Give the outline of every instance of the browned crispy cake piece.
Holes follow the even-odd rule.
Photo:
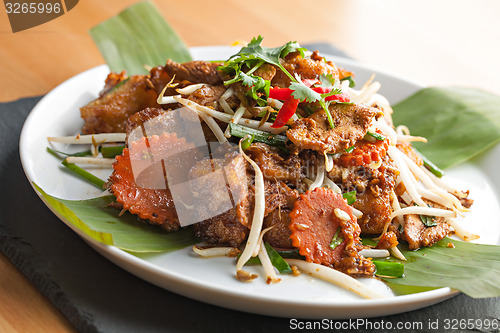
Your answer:
[[[116,74],[111,73],[106,81],[106,85],[100,97],[80,109],[82,118],[85,122],[81,132],[85,134],[121,132],[125,132],[126,124],[128,118],[135,113],[149,107],[159,107],[156,101],[157,95],[147,75],[135,75],[128,78],[122,77],[117,80]]]
[[[376,109],[363,105],[357,105],[335,104],[330,107],[330,112],[332,116],[335,127],[331,128],[324,110],[317,111],[309,117],[300,119],[294,122],[291,128],[286,132],[288,138],[298,147],[304,149],[311,149],[319,152],[332,154],[342,152],[353,145],[359,140],[363,138],[371,122],[377,111]]]

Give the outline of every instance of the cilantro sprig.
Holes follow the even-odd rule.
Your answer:
[[[295,98],[300,100],[301,103],[305,101],[311,103],[318,102],[322,108],[325,112],[327,116],[328,121],[331,128],[335,127],[334,123],[328,107],[330,103],[324,100],[324,97],[310,88],[300,83],[293,83],[289,86],[293,91],[292,96]]]
[[[250,88],[245,94],[252,98],[261,106],[266,106],[270,88],[270,81],[253,74],[257,69],[265,63],[273,64],[280,69],[291,81],[289,88],[292,92],[292,97],[302,102],[314,103],[317,102],[326,113],[331,128],[335,127],[332,117],[329,111],[329,104],[335,101],[327,100],[328,97],[340,94],[342,93],[339,84],[331,74],[321,75],[319,81],[314,90],[310,87],[304,84],[299,76],[294,77],[279,61],[292,52],[300,52],[303,58],[306,49],[301,47],[297,42],[293,41],[287,43],[279,47],[271,48],[262,46],[263,37],[259,35],[257,38],[253,38],[251,42],[237,53],[233,55],[222,65],[217,68],[233,78],[224,82],[226,86],[240,81],[245,86]]]
[[[263,106],[267,105],[267,101],[262,98],[259,94],[261,91],[265,96],[269,96],[270,80],[266,80],[261,77],[242,72],[239,72],[239,77],[243,85],[251,88],[246,94],[252,98],[256,100],[259,106]]]
[[[312,103],[323,100],[322,99],[322,95],[318,93],[313,90],[302,83],[294,82],[292,82],[289,88],[293,90],[292,96],[297,99],[301,102],[307,102]]]
[[[279,47],[271,48],[264,47],[261,45],[263,38],[260,34],[257,38],[253,38],[249,44],[241,49],[238,53],[232,56],[228,59],[227,64],[220,69],[224,71],[226,66],[229,65],[235,70],[234,64],[239,64],[239,71],[244,64],[249,68],[253,68],[258,65],[254,70],[261,66],[264,62],[272,64],[280,68],[293,82],[295,79],[280,63],[279,59],[285,57],[292,52],[299,51],[303,57],[306,49],[301,47],[296,41],[291,41]]]

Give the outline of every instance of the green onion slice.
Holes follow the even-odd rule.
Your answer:
[[[383,141],[387,138],[385,136],[381,134],[376,132],[371,132],[369,131],[365,134],[372,137],[379,141]]]
[[[291,258],[303,259],[304,258],[297,253],[299,252],[294,250],[280,251],[276,251],[267,242],[264,244],[269,257],[272,264],[280,273],[287,274],[292,273],[292,270],[288,263],[282,257]],[[262,264],[258,256],[249,259],[246,263],[246,265],[253,265]]]
[[[355,148],[354,144],[353,146],[350,147],[345,150],[345,153],[351,153]]]
[[[61,162],[63,165],[77,175],[81,177],[94,185],[102,190],[105,183],[106,182],[99,178],[75,164],[69,163],[65,160]]]
[[[255,138],[255,134],[254,134],[250,137],[251,136],[246,136],[241,143],[241,146],[243,150],[244,150],[248,149],[253,142]]]
[[[123,145],[113,145],[111,146],[102,146],[101,149],[101,153],[103,157],[104,158],[113,158],[118,155],[121,155],[125,146]]]
[[[330,244],[330,248],[333,250],[334,249],[344,241],[344,240],[340,235],[341,228],[339,227],[336,232],[332,239]]]
[[[416,149],[414,150],[419,154],[423,161],[425,167],[432,173],[436,176],[440,178],[444,176],[445,172],[437,166],[420,152]]]
[[[376,273],[374,273],[378,276],[395,278],[399,278],[404,276],[404,265],[402,262],[398,262],[382,261],[374,260],[372,261],[376,267]]]
[[[276,250],[266,242],[264,245],[268,254],[272,264],[280,273],[284,274],[284,273],[288,274],[292,273],[292,270],[288,263],[286,262]]]
[[[61,155],[66,156],[83,157],[92,155],[92,152],[89,150],[73,153],[67,153],[48,147],[47,146],[47,151],[53,155],[59,158],[61,158],[60,154]]]
[[[265,143],[272,146],[285,149],[286,147],[285,143],[288,137],[281,135],[277,135],[243,126],[238,124],[233,123],[229,123],[230,130],[230,134],[236,137],[243,138],[248,135],[253,137],[253,141]]]

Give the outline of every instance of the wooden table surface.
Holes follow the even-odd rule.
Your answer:
[[[305,1],[238,1],[222,0],[214,2],[196,0],[186,1],[155,1],[162,13],[189,46],[227,45],[237,40],[248,40],[259,34],[264,35],[265,46],[277,46],[294,39],[302,43],[325,42],[334,44],[357,60],[430,85],[456,85],[482,88],[500,95],[500,19],[500,2],[493,0],[485,1],[448,0],[444,1],[424,0],[413,2],[395,0]],[[55,20],[25,31],[12,34],[4,7],[0,7],[0,102],[12,101],[22,97],[43,95],[68,78],[104,62],[86,31],[137,1],[131,0],[83,0],[73,9]],[[4,256],[0,254],[0,331],[5,332],[69,332],[74,330],[71,325],[59,312]]]

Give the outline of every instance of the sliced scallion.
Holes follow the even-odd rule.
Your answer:
[[[254,134],[250,137],[251,136],[248,136],[241,142],[241,146],[243,150],[244,150],[248,149],[254,140],[255,138],[255,134]]]
[[[373,260],[374,265],[376,266],[376,270],[375,274],[378,276],[396,278],[400,278],[404,276],[404,264],[400,262],[382,261],[377,260]]]
[[[130,78],[127,78],[123,80],[116,84],[108,93],[108,94],[111,93],[115,92],[118,88],[124,85],[129,79]]]
[[[94,185],[102,190],[105,183],[106,182],[99,178],[75,164],[69,163],[65,160],[61,162],[63,165],[77,175],[81,177]]]
[[[285,143],[287,139],[287,136],[273,134],[263,131],[258,130],[233,123],[229,123],[230,131],[230,135],[241,138],[245,138],[246,135],[253,137],[253,141],[265,143],[272,146],[285,149],[286,147]]]
[[[355,148],[354,144],[353,146],[350,147],[345,150],[345,153],[351,153]]]
[[[275,251],[268,243],[264,243],[265,247],[270,259],[272,264],[280,273],[287,274],[292,273],[292,270],[288,263],[283,259],[284,257],[289,258],[298,258],[303,259],[297,251],[293,250],[285,251]],[[262,264],[258,256],[250,258],[245,265],[255,265]]]
[[[74,153],[68,153],[62,152],[58,150],[48,147],[47,146],[47,151],[53,155],[59,158],[62,157],[59,155],[68,156],[74,156],[78,157],[91,156],[92,154],[92,152],[90,150],[82,151]]]
[[[424,164],[425,169],[426,168],[436,176],[440,178],[444,176],[445,172],[437,166],[431,161],[421,153],[417,150],[415,149],[422,159]]]
[[[298,249],[294,249],[292,250],[281,250],[277,251],[279,255],[283,258],[298,259],[306,260],[305,259],[302,255],[301,256]]]
[[[116,145],[112,146],[102,146],[101,149],[101,153],[104,159],[105,158],[113,158],[118,155],[121,155],[125,146],[121,145],[117,146]]]
[[[330,244],[330,248],[333,250],[334,249],[344,241],[344,240],[340,235],[341,228],[339,227],[336,232],[332,239]]]
[[[279,272],[283,274],[285,273],[287,274],[292,273],[292,270],[288,263],[287,263],[273,247],[266,242],[264,245],[268,254],[272,264]]]
[[[379,141],[383,141],[387,138],[385,136],[381,134],[376,132],[372,132],[369,131],[365,134],[368,136],[370,136]]]

